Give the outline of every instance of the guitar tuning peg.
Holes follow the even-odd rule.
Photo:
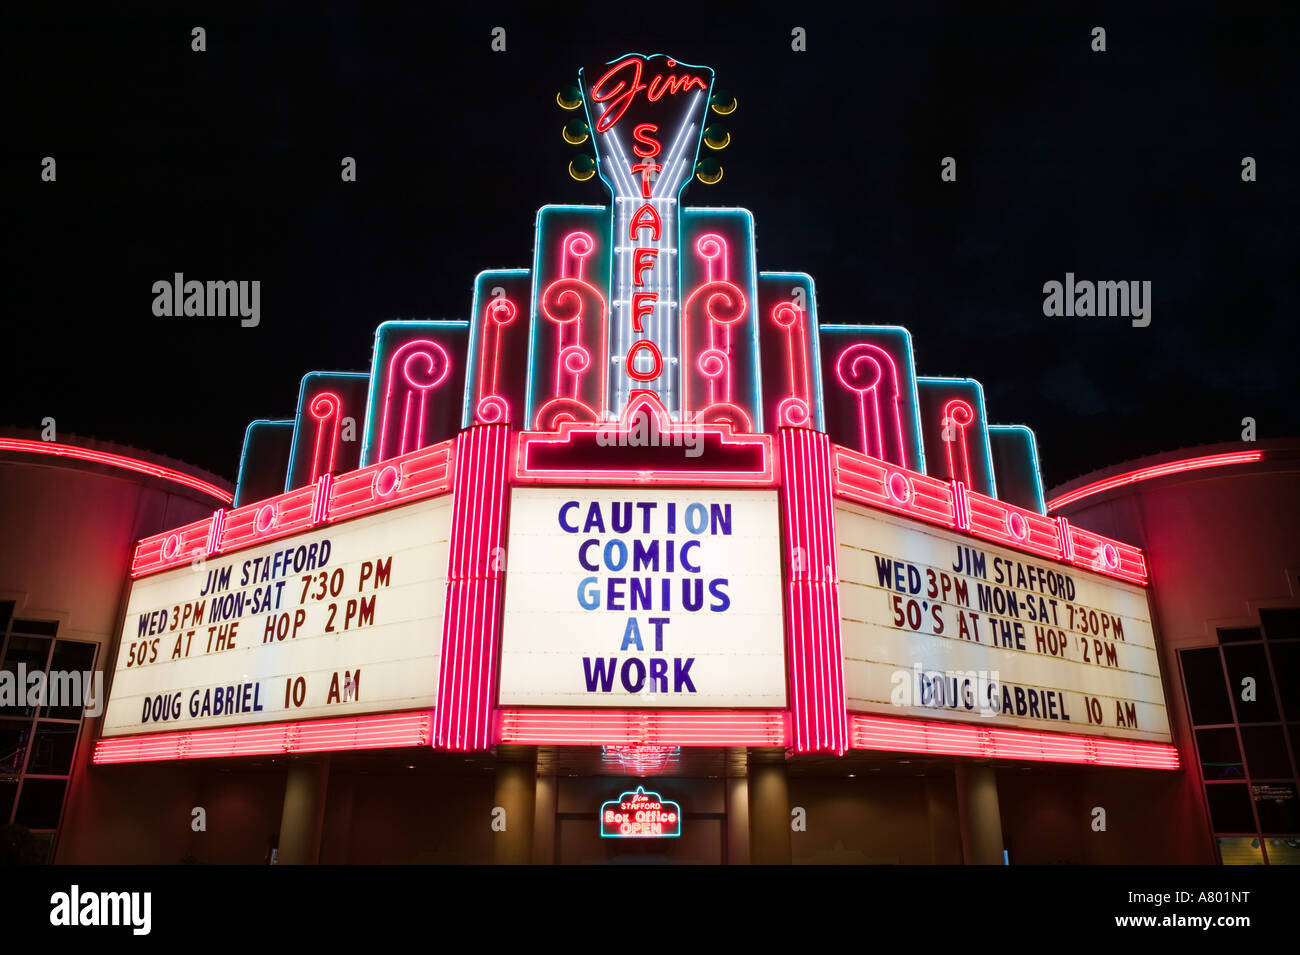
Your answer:
[[[704,144],[712,150],[719,151],[726,148],[731,143],[731,136],[725,126],[720,123],[714,123],[705,128],[703,135]]]
[[[714,112],[720,115],[728,115],[735,111],[738,105],[736,97],[726,90],[716,89],[710,99],[710,105]]]
[[[562,108],[566,110],[575,110],[582,106],[582,96],[580,90],[575,86],[565,86],[556,95],[557,104]]]
[[[708,185],[715,184],[720,181],[723,175],[722,166],[716,160],[706,157],[698,162],[695,169],[696,177],[702,183]]]
[[[569,175],[577,181],[584,182],[595,176],[596,166],[595,160],[590,156],[585,154],[577,157],[569,163]]]
[[[589,127],[584,120],[576,118],[565,125],[562,130],[562,136],[569,145],[581,145],[589,139]]]

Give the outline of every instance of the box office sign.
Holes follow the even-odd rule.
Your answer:
[[[681,836],[681,808],[675,801],[664,799],[656,792],[648,792],[639,786],[635,791],[625,792],[617,799],[603,802],[600,815],[602,838],[672,838]]]
[[[431,706],[435,701],[443,626],[451,500],[447,495],[142,578],[132,586],[102,735],[106,736],[338,716]]]
[[[777,493],[769,490],[516,488],[512,494],[499,697],[503,705],[553,705],[631,707],[780,707],[786,703]]]
[[[850,709],[891,715],[971,721],[995,727],[1012,727],[1161,742],[1171,739],[1147,596],[1142,588],[885,514],[841,503],[835,508],[846,689]]]

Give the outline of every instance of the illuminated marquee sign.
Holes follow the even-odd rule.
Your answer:
[[[106,736],[326,717],[433,706],[436,693],[446,585],[451,498],[442,496],[138,579],[131,589],[103,731]]]
[[[771,490],[515,488],[512,497],[500,680],[501,705],[649,707],[781,707],[786,702],[777,494]]]
[[[681,833],[681,811],[678,803],[664,799],[657,793],[646,791],[639,786],[634,792],[625,792],[617,799],[603,802],[600,814],[601,836],[605,838],[660,838],[679,837]]]
[[[971,721],[993,727],[1014,727],[1168,743],[1171,738],[1147,598],[1143,588],[865,508],[839,503],[835,511],[846,688],[849,710],[899,716]]]
[[[234,508],[140,541],[106,735],[283,721],[281,728],[324,717],[438,705],[431,732],[435,747],[480,752],[511,733],[609,744],[606,756],[634,769],[661,765],[684,726],[711,743],[753,731],[764,745],[785,740],[794,752],[843,753],[851,744],[849,711],[1103,736],[1170,739],[1145,593],[1147,569],[1141,550],[1045,516],[1034,436],[1027,427],[991,424],[975,379],[921,377],[906,328],[850,324],[819,311],[812,277],[797,271],[759,271],[754,218],[746,209],[681,205],[687,182],[718,183],[736,98],[714,87],[714,71],[661,55],[631,54],[586,67],[558,96],[565,142],[584,150],[568,167],[578,182],[599,176],[610,196],[602,204],[542,206],[537,215],[532,261],[478,273],[467,314],[453,320],[384,322],[376,331],[369,372],[312,372],[303,379],[294,420],[253,422],[247,432]],[[208,559],[205,571],[186,569],[192,553]],[[455,499],[409,503],[454,488]]]

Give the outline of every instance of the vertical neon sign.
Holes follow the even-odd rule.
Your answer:
[[[579,73],[598,158],[598,169],[613,198],[612,223],[615,243],[611,272],[612,303],[606,374],[605,411],[616,418],[637,392],[653,392],[674,418],[683,418],[682,381],[686,356],[681,352],[678,247],[680,193],[694,171],[713,74],[711,69],[681,64],[668,56],[629,55]]]

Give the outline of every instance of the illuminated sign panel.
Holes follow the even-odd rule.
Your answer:
[[[1142,588],[889,515],[841,503],[835,509],[846,690],[850,710],[906,717],[971,721],[993,727],[1013,727],[1162,742],[1171,740],[1147,597]]]
[[[694,172],[713,76],[711,68],[685,65],[670,57],[629,55],[608,63],[585,68],[579,72],[601,174],[613,198],[612,223],[615,243],[611,285],[614,291],[610,322],[606,409],[619,414],[635,390],[653,391],[673,416],[682,414],[682,363],[690,357],[681,355],[678,259],[679,196]]]
[[[648,792],[639,786],[634,792],[625,792],[617,799],[603,802],[600,814],[601,836],[608,838],[660,838],[677,837],[681,835],[681,811],[678,803],[663,799],[658,793]]]
[[[990,735],[937,721],[1058,730],[1067,735],[1170,739],[1145,592],[1110,580],[1147,581],[1142,551],[1044,515],[1034,436],[1026,427],[989,425],[978,381],[917,377],[910,334],[902,327],[822,324],[810,275],[759,271],[753,216],[745,209],[682,206],[688,182],[718,183],[735,97],[713,88],[713,71],[662,55],[630,55],[589,66],[555,100],[570,116],[562,136],[585,151],[569,165],[578,182],[599,176],[611,195],[606,205],[545,205],[538,213],[530,267],[479,272],[467,320],[386,322],[377,328],[370,373],[310,373],[303,381],[296,420],[250,424],[233,508],[141,540],[105,735],[145,734],[144,749],[172,737],[192,756],[195,730],[271,722],[292,751],[302,725],[322,717],[440,705],[428,725],[434,747],[481,752],[500,740],[598,744],[630,770],[661,766],[673,745],[789,745],[793,752],[843,753],[929,720],[937,732],[987,740]],[[260,729],[206,733],[209,741],[264,733]],[[408,503],[456,488],[452,499]]]
[[[777,493],[769,490],[673,489],[607,489],[515,488],[512,493],[499,699],[503,705],[602,706],[629,708],[700,707],[780,707],[786,703]]]
[[[452,499],[442,496],[137,580],[131,590],[103,732],[104,736],[339,716],[432,706],[437,692]]]

